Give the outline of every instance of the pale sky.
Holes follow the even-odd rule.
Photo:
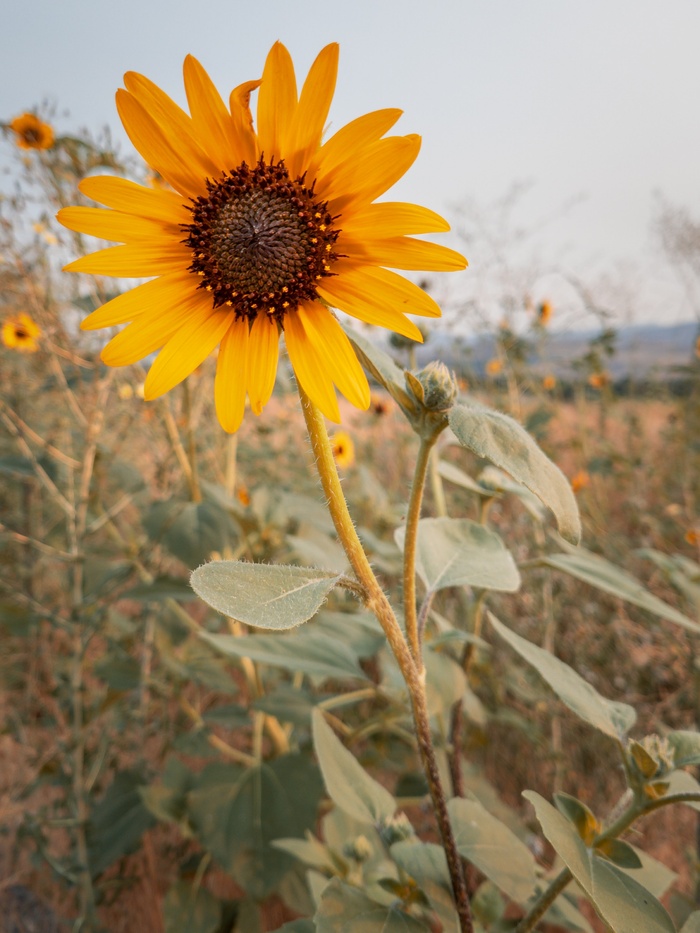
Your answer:
[[[422,134],[423,146],[418,161],[390,196],[426,204],[454,219],[453,206],[471,198],[494,224],[487,207],[517,181],[529,182],[515,219],[528,228],[553,215],[531,242],[539,258],[532,277],[561,268],[586,282],[625,263],[640,320],[667,323],[693,315],[659,254],[651,232],[655,192],[700,219],[700,3],[696,0],[381,0],[295,0],[248,0],[26,0],[5,5],[3,50],[0,60],[0,119],[6,120],[48,98],[58,106],[57,132],[110,125],[125,154],[133,152],[115,114],[114,93],[127,69],[143,72],[183,104],[182,61],[189,51],[200,59],[225,97],[234,85],[259,76],[268,48],[279,38],[288,46],[302,77],[322,45],[335,40],[341,44],[340,74],[331,116],[332,129],[365,112],[382,107],[401,107],[405,112],[396,130]],[[482,275],[480,248],[470,257],[472,283]],[[573,199],[577,203],[558,218],[561,207]]]

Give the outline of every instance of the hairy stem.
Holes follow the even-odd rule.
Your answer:
[[[444,791],[440,780],[430,728],[425,694],[425,673],[420,656],[420,645],[416,642],[417,656],[409,647],[390,604],[375,576],[352,521],[337,472],[323,416],[299,385],[302,407],[321,482],[335,528],[358,580],[364,588],[366,605],[377,616],[400,668],[410,696],[418,745],[447,859],[460,926],[461,933],[473,933],[470,904],[461,862],[448,816]],[[431,443],[422,444],[421,449],[424,460],[420,485],[421,492],[413,508],[416,526]],[[415,592],[413,591],[413,615],[415,627]]]
[[[420,672],[423,667],[421,645],[421,637],[419,629],[416,608],[415,565],[417,546],[417,536],[424,488],[432,451],[437,436],[421,439],[414,474],[406,519],[404,549],[403,578],[403,596],[405,625],[412,656]]]

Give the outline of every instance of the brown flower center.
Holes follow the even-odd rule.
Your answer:
[[[252,320],[263,311],[281,323],[286,313],[297,308],[301,302],[317,298],[316,286],[323,277],[331,275],[332,264],[339,257],[333,250],[340,230],[334,227],[326,203],[315,199],[313,188],[305,185],[303,176],[292,181],[283,160],[268,165],[261,159],[253,169],[244,163],[217,181],[207,180],[207,196],[196,199],[191,206],[192,222],[184,227],[187,235],[183,242],[192,249],[194,259],[188,269],[202,278],[199,286],[211,292],[214,307],[231,306],[237,318]]]

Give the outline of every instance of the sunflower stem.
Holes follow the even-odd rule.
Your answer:
[[[416,558],[418,529],[424,489],[431,456],[437,435],[421,437],[410,496],[406,521],[403,566],[403,593],[405,625],[412,656],[420,672],[423,670],[421,639],[418,622],[416,606],[415,566]]]
[[[425,686],[425,673],[420,655],[420,644],[415,658],[406,640],[393,610],[374,573],[355,529],[340,482],[323,416],[299,385],[301,403],[320,479],[336,531],[356,575],[365,590],[365,604],[377,616],[401,671],[410,696],[417,742],[448,864],[459,921],[461,933],[473,933],[470,904],[462,865],[449,819],[444,791],[440,777],[430,728]],[[432,442],[422,442],[421,451],[425,461],[420,482],[421,496]],[[415,508],[417,515],[420,511],[420,497]],[[415,596],[414,592],[414,621],[415,617]]]
[[[183,381],[183,411],[185,423],[188,448],[188,458],[190,466],[191,478],[191,497],[193,502],[198,503],[202,501],[202,497],[198,474],[196,447],[195,436],[192,423],[191,396],[189,380],[188,378]]]

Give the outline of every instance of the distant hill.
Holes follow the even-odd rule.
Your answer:
[[[608,368],[614,379],[652,375],[656,378],[669,378],[678,366],[687,366],[693,358],[699,329],[695,321],[668,326],[638,325],[621,328],[617,331],[615,355],[611,358]],[[495,343],[492,335],[483,335],[471,338],[433,331],[427,343],[417,349],[417,360],[420,366],[433,359],[440,359],[453,369],[460,370],[466,367],[482,376],[487,361],[495,356]],[[547,336],[541,357],[535,352],[530,358],[529,364],[562,377],[573,374],[572,363],[583,356],[598,333],[593,331],[550,332]]]

